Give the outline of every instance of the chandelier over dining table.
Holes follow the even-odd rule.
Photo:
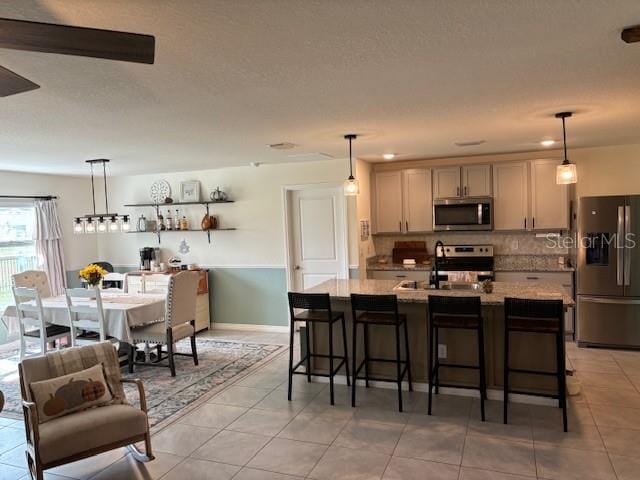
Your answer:
[[[111,160],[105,159],[92,159],[85,162],[90,165],[91,173],[91,184],[93,212],[80,216],[74,218],[73,230],[75,234],[83,234],[127,232],[131,229],[129,215],[120,215],[114,212],[109,213],[108,196],[108,191],[106,175],[106,165]],[[94,180],[94,165],[102,165],[105,203],[105,213],[96,213],[95,183]]]

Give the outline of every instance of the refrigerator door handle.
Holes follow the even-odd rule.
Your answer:
[[[622,298],[613,298],[599,297],[583,296],[579,296],[579,302],[606,304],[634,305],[640,305],[640,299]]]
[[[625,211],[625,206],[618,206],[616,240],[615,244],[616,248],[616,277],[618,286],[624,286],[624,241],[623,237],[625,233],[625,225],[624,221]]]
[[[624,208],[625,236],[624,235],[623,243],[625,251],[624,256],[624,286],[630,286],[631,262],[631,253],[626,245],[628,237],[631,231],[631,216],[630,205],[626,205]]]

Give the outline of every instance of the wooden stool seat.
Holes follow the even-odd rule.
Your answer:
[[[392,313],[374,312],[363,312],[357,316],[357,321],[361,323],[377,324],[382,325],[395,325],[398,321],[401,323],[406,321],[406,314],[398,314],[397,318],[396,315]]]
[[[323,322],[325,323],[338,321],[344,318],[344,312],[340,311],[332,311],[331,317],[328,316],[326,310],[305,310],[295,315],[295,321],[308,322]]]

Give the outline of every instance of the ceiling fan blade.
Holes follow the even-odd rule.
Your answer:
[[[155,51],[155,37],[151,35],[138,34],[125,32],[43,23],[3,18],[0,18],[0,48],[82,56],[140,63],[153,64]]]
[[[5,97],[16,94],[33,90],[40,88],[40,86],[21,76],[1,66],[0,67],[0,97]]]
[[[627,43],[631,43],[640,42],[640,25],[627,28],[622,31],[621,36],[622,40]]]

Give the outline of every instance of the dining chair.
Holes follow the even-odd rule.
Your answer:
[[[105,314],[103,307],[101,293],[99,289],[70,288],[65,290],[65,294],[69,319],[69,325],[71,329],[71,346],[77,346],[77,341],[106,341],[117,342],[117,338],[106,336]],[[83,332],[78,334],[77,330],[81,330]]]
[[[105,275],[102,280],[102,289],[105,290],[115,291],[119,292],[126,293],[127,289],[126,279],[127,275],[122,273],[118,273],[110,272]]]
[[[20,336],[20,359],[22,360],[27,355],[26,348],[26,344],[27,340],[37,340],[40,344],[40,354],[43,355],[47,352],[47,344],[55,342],[70,335],[70,329],[64,326],[56,325],[46,322],[40,294],[36,288],[14,287],[13,292],[19,326]]]
[[[13,285],[16,287],[21,287],[35,289],[37,290],[41,298],[52,297],[49,280],[46,271],[29,270],[16,274],[12,275]]]
[[[195,365],[198,365],[195,331],[196,304],[200,273],[185,271],[170,276],[166,304],[164,321],[146,325],[132,329],[131,333],[133,340],[129,356],[129,370],[132,374],[135,365],[169,366],[172,377],[176,375],[175,368],[174,355],[191,356]],[[140,362],[135,360],[137,344],[156,344],[158,351],[158,355],[155,361],[149,362]],[[180,340],[190,337],[191,349],[191,354],[176,352],[175,343]],[[161,349],[166,344],[166,353]],[[161,363],[165,360],[169,361],[167,364]]]

